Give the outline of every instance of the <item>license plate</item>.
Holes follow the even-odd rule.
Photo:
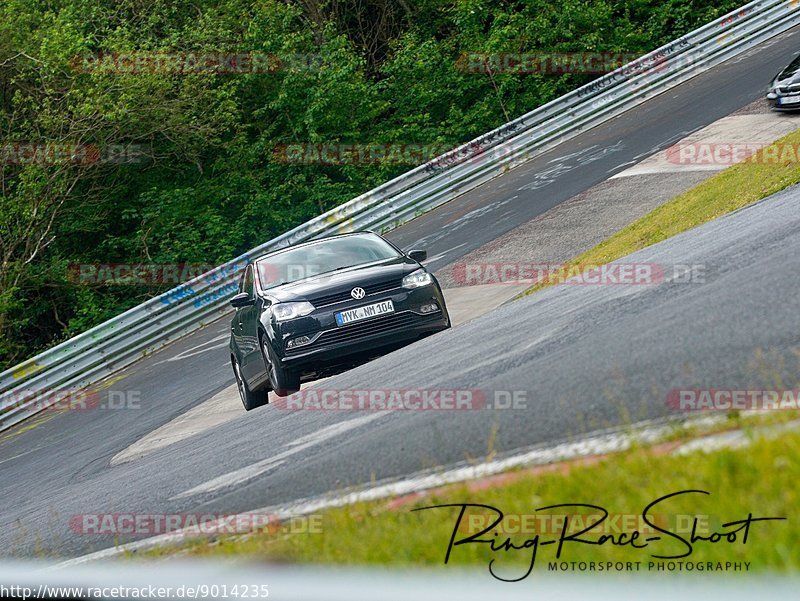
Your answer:
[[[377,316],[394,312],[394,307],[391,300],[388,300],[336,313],[335,316],[337,323],[340,326]]]
[[[800,95],[796,96],[786,97],[780,97],[779,100],[781,105],[790,104],[796,104],[800,103]]]

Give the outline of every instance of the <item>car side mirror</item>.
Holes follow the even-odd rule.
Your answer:
[[[426,261],[427,257],[427,251],[423,250],[411,250],[406,254],[412,259],[418,262]]]
[[[247,292],[241,292],[232,297],[229,301],[230,305],[235,308],[240,308],[252,305],[254,304],[255,300],[249,296]]]

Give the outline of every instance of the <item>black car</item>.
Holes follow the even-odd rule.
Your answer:
[[[800,110],[800,56],[798,56],[773,79],[769,86],[767,94],[767,98],[774,109],[781,110]]]
[[[269,389],[282,397],[299,389],[300,383],[340,372],[410,343],[422,337],[451,327],[441,288],[435,278],[419,263],[426,258],[426,251],[415,250],[404,253],[379,235],[368,231],[320,239],[266,254],[248,265],[241,278],[238,293],[229,301],[236,311],[231,323],[230,353],[233,369],[244,406],[249,410],[267,403]]]

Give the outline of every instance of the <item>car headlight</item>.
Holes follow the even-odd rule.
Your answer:
[[[777,98],[777,92],[776,94],[777,85],[776,80],[774,80],[769,84],[766,95],[768,99],[773,100]]]
[[[278,303],[272,306],[272,310],[275,320],[279,322],[288,320],[307,315],[314,311],[315,307],[310,302],[304,301],[294,302]]]
[[[432,275],[423,269],[420,269],[404,277],[402,281],[402,287],[407,288],[416,288],[425,286],[431,284],[433,281]]]

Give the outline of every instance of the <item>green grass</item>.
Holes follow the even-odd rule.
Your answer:
[[[672,492],[691,489],[707,490],[711,496],[693,494],[669,499],[651,512],[657,524],[689,537],[690,516],[702,516],[698,533],[726,530],[720,524],[748,517],[786,516],[788,521],[752,523],[747,543],[697,543],[691,556],[683,561],[750,562],[750,570],[796,571],[800,562],[795,546],[800,533],[795,509],[800,501],[800,433],[791,432],[768,438],[756,438],[746,448],[680,457],[669,454],[666,447],[641,448],[591,461],[510,473],[508,479],[488,487],[466,484],[447,487],[429,496],[401,504],[378,500],[326,511],[314,517],[318,532],[287,533],[283,529],[243,536],[191,541],[182,546],[153,550],[145,555],[244,556],[270,561],[344,565],[390,565],[394,567],[441,566],[459,509],[410,510],[420,507],[450,503],[479,503],[499,508],[507,515],[535,515],[533,509],[560,503],[587,503],[605,507],[611,514],[624,514],[626,520],[635,521],[649,503]],[[649,553],[668,555],[684,552],[684,544],[666,537],[645,549],[567,543],[560,561],[641,561],[643,566],[654,560]],[[507,578],[522,576],[530,561],[530,551],[491,552],[484,543],[456,546],[448,564],[452,567],[480,566],[484,570],[494,557],[496,572]],[[535,535],[536,527],[520,532],[516,522],[510,522],[508,535],[517,546]],[[536,570],[547,570],[548,562],[556,560],[554,545],[540,547]],[[610,529],[602,533],[630,532],[641,523],[620,523],[621,530]],[[552,528],[540,538],[557,538],[557,531]],[[468,530],[462,529],[457,536],[466,536]]]
[[[786,153],[778,149],[796,148],[800,141],[800,130],[784,137],[771,146],[761,150],[746,161],[726,169],[715,176],[660,206],[591,249],[569,261],[564,272],[573,275],[585,271],[593,266],[602,265],[659,242],[764,198],[800,182],[800,163],[794,153]],[[524,296],[542,288],[558,283],[558,278],[552,278],[548,281],[535,285],[520,295]]]

